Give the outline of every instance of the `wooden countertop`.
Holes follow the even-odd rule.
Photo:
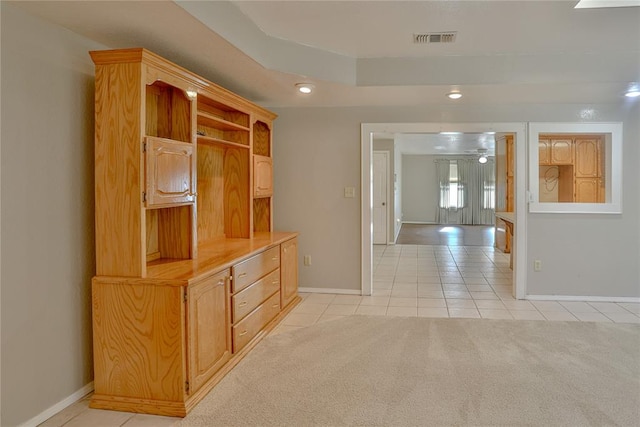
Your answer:
[[[148,263],[146,278],[121,278],[100,276],[100,279],[114,282],[123,281],[132,284],[138,283],[177,286],[185,286],[217,273],[244,259],[298,236],[298,232],[256,232],[252,239],[223,239],[215,240],[199,246],[197,258],[188,260],[162,259]]]
[[[513,224],[515,224],[515,212],[500,212],[496,211],[495,214],[496,217],[509,222]]]

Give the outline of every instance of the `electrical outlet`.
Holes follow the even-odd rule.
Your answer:
[[[534,260],[534,271],[539,272],[542,270],[542,261],[540,260]]]
[[[311,264],[311,256],[309,255],[304,255],[304,265],[306,266],[310,266]]]
[[[347,198],[355,198],[355,187],[344,187],[344,197]]]

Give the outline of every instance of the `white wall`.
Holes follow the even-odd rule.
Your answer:
[[[2,289],[1,312],[2,426],[15,426],[29,420],[81,389],[92,381],[90,294],[90,280],[95,271],[93,201],[93,66],[87,51],[102,47],[65,30],[47,24],[2,1],[1,7],[2,67],[1,193],[2,265],[1,277]]]
[[[640,297],[639,243],[640,213],[637,186],[640,176],[637,164],[640,160],[637,104],[632,110],[626,107],[622,105],[486,105],[482,107],[459,105],[438,105],[423,107],[286,108],[274,109],[279,115],[274,132],[275,228],[300,230],[301,254],[310,254],[321,260],[317,266],[300,267],[300,286],[357,290],[360,286],[360,232],[360,201],[342,198],[342,186],[359,183],[360,163],[360,124],[365,123],[441,122],[444,116],[447,122],[525,122],[578,121],[584,108],[594,111],[593,122],[624,121],[624,215],[531,214],[528,219],[527,264],[528,293],[534,295],[566,295]],[[543,271],[535,274],[531,267],[535,258],[543,260]]]
[[[409,222],[435,223],[438,196],[437,185],[437,177],[435,163],[435,157],[430,155],[415,155],[403,154],[402,158],[404,177],[402,190],[403,196],[403,205],[404,221]]]

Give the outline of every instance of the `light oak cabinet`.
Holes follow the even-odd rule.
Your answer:
[[[298,289],[298,246],[297,239],[292,239],[285,242],[281,245],[281,306],[285,307],[296,298]]]
[[[189,363],[189,382],[186,388],[187,393],[201,388],[231,357],[231,340],[229,328],[229,308],[227,301],[229,294],[229,272],[226,270],[188,288],[187,307],[188,311]]]
[[[515,156],[514,137],[511,133],[506,135],[502,135],[496,139],[496,212],[514,212],[515,204],[514,182],[515,162]],[[508,225],[503,219],[496,217],[495,236],[495,247],[507,254],[511,252],[511,235],[508,231]]]
[[[541,190],[540,201],[579,203],[603,203],[605,199],[605,192],[603,175],[604,169],[604,154],[603,139],[601,135],[567,135],[563,136],[541,135],[539,143],[540,186]]]
[[[273,167],[271,158],[264,156],[254,155],[254,197],[268,197],[273,195],[273,184],[272,171]]]
[[[272,128],[276,115],[144,49],[126,49],[89,52],[96,66],[95,127],[96,275],[92,281],[92,299],[95,391],[90,407],[176,416],[183,416],[298,303],[297,284],[287,286],[287,305],[282,305],[281,269],[290,270],[291,255],[283,266],[281,245],[295,239],[298,233],[273,231]]]
[[[147,208],[190,203],[194,202],[196,181],[196,165],[193,144],[186,143],[146,136],[144,145],[146,173],[145,200]]]

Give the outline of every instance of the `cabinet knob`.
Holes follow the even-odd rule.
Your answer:
[[[237,305],[239,306],[237,307],[242,307],[247,305],[247,301],[243,301]]]

